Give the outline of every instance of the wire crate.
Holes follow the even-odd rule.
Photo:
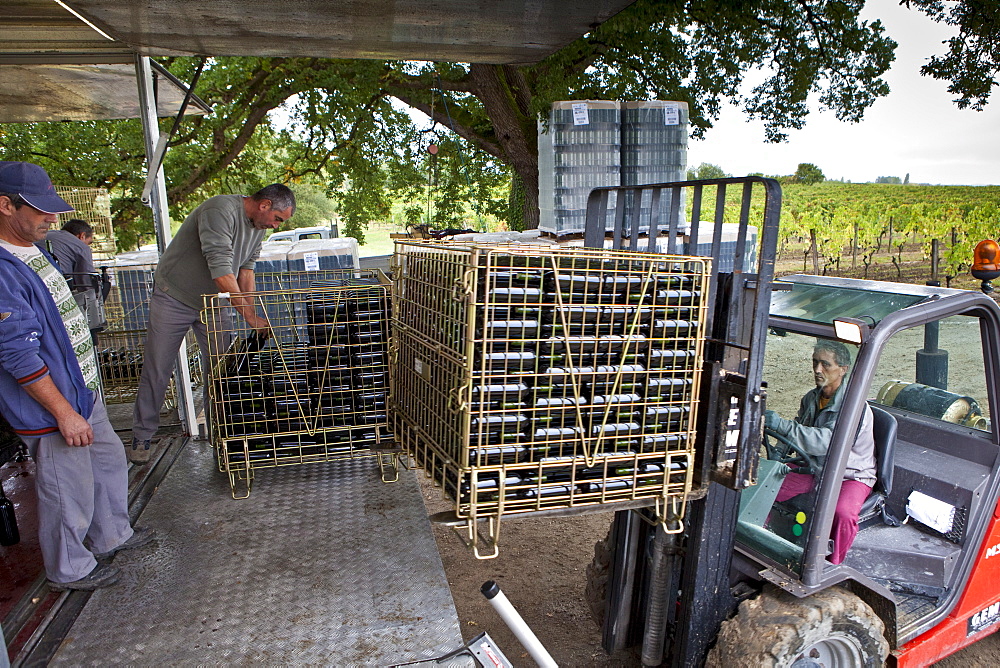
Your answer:
[[[143,361],[144,348],[149,318],[149,300],[153,287],[154,264],[128,265],[114,265],[106,264],[99,268],[110,279],[111,289],[104,302],[107,325],[97,336],[96,349],[106,403],[112,404],[132,403],[136,398]],[[202,385],[202,371],[201,354],[194,334],[190,331],[186,338],[189,369],[193,385]],[[164,409],[176,408],[176,388],[172,377],[165,396]]]
[[[500,516],[604,504],[654,505],[661,520],[681,518],[692,482],[694,437],[710,259],[573,248],[543,248],[520,245],[398,243],[394,260],[394,362],[390,407],[402,446],[454,502],[455,515],[467,521],[462,536],[480,559],[496,556]],[[488,519],[489,552],[480,550],[479,519]]]
[[[146,330],[125,330],[108,328],[98,334],[96,350],[104,395],[106,404],[122,404],[134,402],[136,398],[143,364]],[[202,367],[200,350],[193,332],[189,331],[186,337],[188,364],[192,385],[197,386],[202,384]],[[176,407],[176,394],[174,380],[172,377],[165,396],[164,409],[170,410]]]
[[[206,296],[203,318],[209,333],[209,426],[220,469],[228,475],[234,499],[248,497],[256,469],[359,457],[377,457],[384,481],[391,482],[396,477],[396,446],[388,421],[390,283],[382,272],[354,271],[340,273],[342,278],[294,277],[286,276],[284,280],[304,281],[301,287],[253,292],[257,310],[268,314],[274,336],[263,342],[249,332],[243,319],[233,315],[228,297]]]
[[[78,218],[84,220],[91,225],[94,231],[94,237],[91,249],[95,260],[107,260],[113,258],[117,251],[116,238],[112,223],[110,204],[110,196],[106,188],[84,187],[56,186],[56,193],[75,209],[74,213],[65,215],[63,219]]]

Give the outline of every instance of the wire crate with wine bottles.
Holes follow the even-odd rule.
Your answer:
[[[382,469],[383,480],[392,482],[396,474],[395,442],[387,418],[390,283],[382,272],[361,270],[342,273],[339,278],[307,272],[302,276],[285,275],[282,280],[297,287],[260,290],[246,295],[231,295],[232,299],[252,299],[259,314],[266,314],[272,330],[266,338],[249,329],[244,319],[235,314],[228,295],[207,295],[202,317],[208,331],[209,376],[206,415],[220,470],[228,475],[234,498],[248,497],[256,469],[360,457],[375,457]]]
[[[680,518],[692,483],[694,437],[710,259],[619,251],[525,245],[398,243],[394,257],[393,380],[390,409],[401,445],[454,503],[455,525],[480,558],[496,556],[500,516],[545,511],[557,512],[594,505],[655,506],[658,518]],[[485,537],[476,529],[480,520],[488,520]]]

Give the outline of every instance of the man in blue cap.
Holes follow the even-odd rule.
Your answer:
[[[47,576],[53,589],[92,590],[115,583],[120,571],[99,561],[121,550],[145,545],[154,537],[152,530],[130,527],[127,504],[127,463],[123,445],[110,423],[100,391],[98,369],[89,328],[62,274],[53,265],[50,256],[35,245],[58,220],[58,214],[74,210],[56,192],[45,170],[31,163],[0,161],[0,282],[4,287],[0,292],[0,410],[21,437],[35,461],[40,546]]]

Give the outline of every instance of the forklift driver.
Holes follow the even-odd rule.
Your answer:
[[[769,409],[765,414],[765,427],[786,437],[811,456],[822,466],[825,462],[834,426],[838,418],[843,398],[843,381],[849,371],[851,360],[850,353],[844,343],[818,338],[812,356],[812,372],[817,386],[802,398],[798,413],[794,421],[783,418]],[[843,561],[858,531],[858,518],[860,510],[876,480],[876,467],[872,412],[866,403],[863,419],[848,459],[832,525],[833,553],[827,557],[831,563],[838,564]],[[778,503],[813,490],[816,481],[814,475],[792,472],[786,474],[776,499]]]

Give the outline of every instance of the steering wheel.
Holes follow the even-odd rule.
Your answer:
[[[771,429],[764,427],[764,442],[769,460],[796,466],[795,472],[806,474],[815,474],[821,469],[815,457],[804,451],[793,441],[787,437]],[[771,438],[780,443],[785,449],[780,449],[771,443]]]

